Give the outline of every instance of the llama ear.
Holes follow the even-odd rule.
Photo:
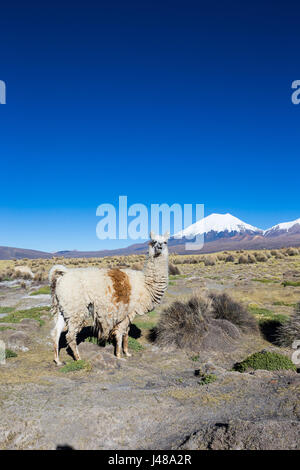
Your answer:
[[[156,237],[154,232],[152,230],[150,233],[150,239],[152,240],[156,239],[154,238]]]
[[[166,241],[169,239],[170,235],[169,231],[166,231],[164,235],[165,242]]]

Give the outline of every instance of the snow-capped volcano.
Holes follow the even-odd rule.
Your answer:
[[[258,228],[248,224],[242,221],[236,217],[228,213],[226,214],[216,214],[214,213],[200,220],[173,236],[176,238],[183,237],[194,237],[197,235],[206,235],[215,233],[216,236],[223,234],[228,236],[229,235],[242,234],[249,233],[253,235],[256,234],[261,234],[264,232]]]
[[[300,233],[300,218],[293,221],[289,222],[280,223],[276,225],[265,231],[264,232],[264,236],[267,237],[277,236],[282,235],[287,233],[289,234],[293,234]]]

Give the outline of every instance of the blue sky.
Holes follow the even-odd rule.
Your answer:
[[[52,2],[48,4],[16,2],[1,7],[0,24],[0,79],[7,83],[7,105],[0,105],[1,197],[0,204],[0,245],[55,251],[66,249],[93,250],[127,245],[126,241],[101,241],[96,238],[96,207],[102,203],[116,203],[119,195],[128,195],[128,203],[204,203],[206,216],[212,212],[228,212],[253,225],[263,228],[300,217],[299,198],[299,161],[300,106],[291,104],[291,82],[300,78],[299,53],[299,7],[296,2],[242,2],[162,1],[111,1],[102,2]]]

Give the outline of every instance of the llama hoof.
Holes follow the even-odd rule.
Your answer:
[[[126,357],[130,357],[133,355],[131,354],[132,353],[126,352],[124,353]]]
[[[64,365],[64,362],[59,361],[55,360],[54,359],[54,364],[55,362],[56,366],[60,366]]]

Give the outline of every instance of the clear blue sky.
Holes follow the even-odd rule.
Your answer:
[[[126,242],[106,242],[96,239],[96,207],[103,202],[115,203],[119,195],[128,195],[128,203],[204,203],[206,216],[212,212],[229,212],[247,222],[262,228],[300,217],[299,188],[300,107],[291,103],[291,82],[300,78],[299,46],[300,42],[299,7],[296,2],[253,1],[249,2],[218,1],[90,1],[80,2],[13,2],[1,6],[0,23],[0,79],[7,83],[7,105],[0,105],[1,196],[0,205],[0,245],[55,251],[65,249],[99,249],[126,245]]]

